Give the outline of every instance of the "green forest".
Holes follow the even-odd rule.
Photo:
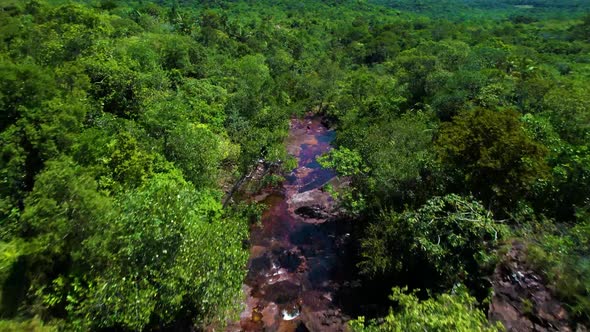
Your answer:
[[[247,272],[249,226],[258,221],[264,207],[238,195],[226,198],[233,185],[259,164],[281,165],[258,183],[259,187],[276,185],[295,166],[284,145],[291,119],[312,112],[322,116],[336,132],[333,150],[317,160],[324,167],[333,169],[350,184],[341,188],[329,188],[346,217],[353,220],[354,272],[382,307],[360,313],[349,322],[350,331],[501,331],[507,328],[489,315],[494,271],[513,264],[505,258],[519,248],[512,258],[540,277],[541,283],[567,311],[567,325],[573,330],[590,324],[590,2],[535,0],[469,1],[227,0],[0,0],[0,331],[168,331],[221,330],[242,311],[242,284]],[[533,298],[515,298],[532,322],[542,312]]]

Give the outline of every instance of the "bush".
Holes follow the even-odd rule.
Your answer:
[[[407,288],[393,288],[393,294],[389,297],[398,304],[395,310],[390,310],[390,312],[383,320],[368,322],[362,317],[349,323],[354,332],[368,332],[389,331],[393,332],[454,331],[476,331],[483,332],[504,331],[503,326],[499,322],[494,325],[488,323],[485,314],[477,308],[477,301],[469,295],[466,288],[460,284],[455,287],[451,293],[445,293],[433,298],[422,301],[419,300],[415,293],[407,293]]]
[[[422,282],[429,287],[448,288],[460,281],[476,281],[482,274],[482,268],[486,266],[491,267],[494,257],[490,251],[507,232],[506,227],[495,222],[490,212],[474,199],[451,194],[443,197],[434,197],[416,211],[407,211],[403,213],[390,212],[382,212],[378,218],[368,226],[365,237],[361,240],[361,253],[362,259],[359,265],[363,273],[371,277],[382,276],[394,276],[393,280],[410,280],[416,284],[416,275],[428,275]]]
[[[590,322],[590,258],[588,254],[590,250],[590,218],[586,213],[578,214],[579,223],[561,234],[557,232],[549,233],[541,235],[538,240],[530,244],[527,249],[527,259],[534,266],[536,270],[542,273],[554,287],[557,295],[567,303],[575,319],[585,322]]]

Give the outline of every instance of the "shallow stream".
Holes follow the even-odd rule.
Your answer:
[[[245,281],[246,307],[240,318],[240,327],[234,330],[253,331],[341,331],[345,329],[345,320],[334,301],[334,296],[338,289],[339,263],[344,236],[334,215],[333,199],[322,189],[326,183],[336,181],[334,171],[322,169],[315,159],[330,150],[335,133],[322,125],[320,117],[308,116],[302,119],[292,119],[287,146],[288,152],[298,159],[298,167],[289,174],[281,187],[261,195],[258,199],[268,206],[259,225],[252,226],[250,241],[251,246],[247,277]]]

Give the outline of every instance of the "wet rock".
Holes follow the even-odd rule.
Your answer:
[[[262,202],[266,199],[267,199],[270,194],[272,194],[269,192],[263,192],[253,197],[253,200],[256,202]]]
[[[281,322],[277,330],[277,332],[283,332],[302,331],[308,331],[307,329],[303,330],[301,330],[301,328],[302,322],[296,320],[294,321],[281,321]]]
[[[264,254],[251,260],[249,264],[249,268],[246,279],[249,280],[254,280],[264,275],[268,271],[272,268],[272,264],[271,260],[269,256]]]
[[[308,330],[307,328],[303,322],[299,322],[295,330],[295,332],[310,332],[309,328]]]
[[[252,322],[257,323],[261,321],[263,317],[263,315],[259,310],[258,308],[255,308],[252,313],[251,318]]]
[[[325,310],[317,311],[302,310],[302,319],[305,323],[306,328],[311,331],[318,331],[341,332],[348,331],[346,320],[343,315],[341,311],[330,309]]]
[[[329,195],[317,189],[315,189],[295,194],[291,197],[290,202],[296,209],[303,206],[316,205],[326,202]],[[326,204],[321,204],[324,205]]]
[[[322,219],[326,219],[332,216],[327,212],[326,212],[324,207],[317,205],[313,205],[311,206],[304,206],[300,207],[295,210],[295,213],[305,218]]]
[[[278,306],[274,303],[270,302],[262,311],[262,319],[260,319],[264,322],[264,326],[269,327],[273,327],[276,323],[279,316],[279,310]]]
[[[261,246],[255,245],[250,248],[250,257],[253,259],[258,258],[264,255],[266,251],[267,248],[263,246]]]
[[[300,250],[294,248],[290,250],[284,251],[280,254],[278,259],[280,266],[286,269],[290,272],[296,271],[302,263],[305,258],[301,254]]]
[[[269,285],[265,287],[266,299],[280,305],[288,303],[297,298],[301,290],[301,285],[293,280],[285,280]]]
[[[270,285],[280,282],[285,281],[290,279],[289,271],[283,268],[274,268],[276,269],[272,269],[269,273],[268,272],[265,279],[267,284]]]
[[[309,266],[307,264],[307,259],[303,256],[300,257],[302,258],[300,263],[296,270],[297,273],[304,273],[308,271],[309,270]]]

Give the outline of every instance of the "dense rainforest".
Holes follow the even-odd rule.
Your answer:
[[[337,133],[333,151],[319,158],[320,165],[333,169],[350,185],[337,188],[326,187],[338,201],[342,213],[353,221],[354,273],[383,307],[361,313],[349,323],[353,331],[502,331],[502,321],[487,318],[495,270],[514,263],[505,259],[510,254],[538,277],[568,312],[567,324],[572,330],[590,324],[590,4],[586,1],[511,0],[493,1],[354,1],[88,0],[1,0],[0,15],[0,331],[113,331],[221,329],[242,310],[242,284],[247,271],[249,226],[259,219],[263,207],[232,193],[236,184],[259,165],[279,165],[256,185],[273,186],[295,166],[284,145],[290,119],[311,112],[321,115]],[[528,316],[537,317],[540,311],[534,298],[515,299]]]

